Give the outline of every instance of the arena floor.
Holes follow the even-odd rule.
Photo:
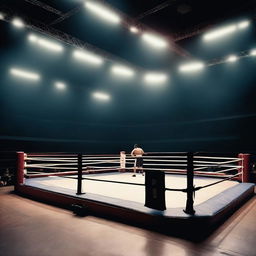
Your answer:
[[[107,197],[135,202],[144,204],[145,200],[145,190],[144,186],[139,186],[119,184],[104,182],[87,180],[83,180],[82,189],[84,193],[89,193]],[[51,177],[27,179],[25,183],[27,185],[44,189],[51,191],[72,195],[76,195],[77,181],[78,180],[66,177],[49,176]],[[218,184],[200,190],[196,192],[195,201],[195,205],[202,203],[229,188],[239,183],[232,181],[225,181]],[[90,174],[83,177],[94,178],[105,180],[139,183],[145,183],[145,177],[140,174],[133,178],[131,173],[107,173],[102,174]],[[168,208],[185,207],[186,201],[186,193],[179,192],[166,191],[166,207]],[[186,176],[182,175],[175,175],[169,174],[165,176],[166,188],[170,188],[181,189],[186,188]],[[194,177],[194,186],[203,186],[218,181],[218,178],[200,177]],[[86,198],[86,194],[81,196]]]
[[[41,203],[27,198],[21,197],[13,193],[13,187],[0,187],[0,254],[7,256],[68,256],[72,255],[76,256],[80,255],[93,256],[114,256],[118,255],[127,256],[133,255],[140,256],[167,256],[171,255],[180,256],[196,255],[207,256],[219,256],[223,255],[238,256],[255,256],[256,232],[256,224],[255,220],[256,210],[256,198],[255,196],[244,205],[237,211],[221,226],[209,237],[201,242],[194,242],[162,234],[152,231],[93,216],[77,217],[68,210]]]

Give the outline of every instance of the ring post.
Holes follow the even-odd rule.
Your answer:
[[[193,215],[195,212],[194,208],[193,207],[194,202],[193,198],[194,190],[194,183],[193,185],[194,175],[193,158],[193,154],[192,152],[188,152],[187,157],[187,195],[186,208],[184,211],[185,213]]]
[[[120,171],[125,171],[126,165],[126,152],[124,151],[120,151]]]
[[[241,153],[237,156],[242,160],[239,163],[240,166],[242,166],[242,173],[239,177],[240,181],[243,182],[250,182],[250,154],[245,154]]]
[[[75,194],[80,195],[85,193],[82,193],[82,154],[78,154],[78,174],[77,189],[77,193]]]
[[[20,185],[24,184],[24,168],[25,164],[24,159],[25,155],[24,152],[17,152],[17,156],[16,173],[16,177],[15,190],[17,190],[17,187]]]

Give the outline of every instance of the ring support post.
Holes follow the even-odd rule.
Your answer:
[[[240,153],[238,156],[241,160],[239,164],[241,167],[242,165],[242,175],[240,177],[241,182],[250,182],[250,154],[248,154]]]
[[[193,215],[195,212],[195,211],[193,207],[194,202],[193,198],[194,190],[194,183],[193,185],[194,175],[193,158],[193,154],[192,152],[188,152],[187,157],[187,196],[186,207],[184,211],[185,213]]]
[[[17,152],[17,164],[16,162],[17,166],[16,179],[15,189],[17,189],[17,186],[24,184],[24,165],[25,167],[24,158],[25,156],[24,152]]]
[[[84,194],[83,192],[82,194],[82,154],[78,154],[77,156],[78,166],[78,174],[77,189],[77,193],[75,194],[79,195]]]

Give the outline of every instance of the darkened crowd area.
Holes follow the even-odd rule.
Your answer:
[[[9,169],[10,168],[7,168],[0,171],[0,186],[4,186],[13,185],[14,183],[14,171]]]
[[[13,185],[15,180],[15,173],[16,167],[15,169],[16,163],[16,152],[0,152],[0,186],[4,186]]]

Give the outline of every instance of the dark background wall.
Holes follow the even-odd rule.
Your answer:
[[[42,50],[34,46],[27,40],[28,30],[16,30],[8,23],[0,22],[0,150],[51,151],[76,151],[109,153],[121,150],[131,150],[134,143],[139,143],[148,151],[223,151],[238,152],[255,151],[256,109],[256,57],[244,58],[235,63],[226,63],[206,68],[202,72],[194,74],[181,74],[177,72],[177,67],[181,61],[175,57],[171,58],[162,56],[162,62],[158,55],[153,65],[164,66],[163,71],[170,73],[170,79],[166,85],[148,86],[141,81],[140,74],[133,79],[125,81],[114,78],[109,75],[110,62],[100,68],[93,68],[74,61],[71,56],[73,47],[63,44],[65,51],[61,54],[53,54]],[[228,52],[248,49],[254,46],[254,34],[252,30],[227,42],[217,45],[206,46],[197,38],[179,43],[185,48],[200,59],[206,60],[224,55]],[[39,82],[31,82],[13,77],[9,73],[10,67],[17,67],[38,72],[43,76]],[[110,102],[98,102],[92,99],[91,95],[96,89],[108,92],[112,98]],[[134,63],[149,69],[148,60],[139,55],[133,55]],[[57,79],[67,83],[66,91],[57,91],[53,84]],[[129,55],[129,51],[122,55]],[[136,50],[131,49],[131,53]]]

